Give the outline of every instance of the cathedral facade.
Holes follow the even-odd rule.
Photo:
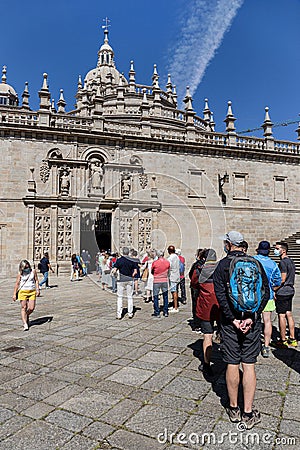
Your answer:
[[[147,247],[164,248],[171,243],[180,248],[190,263],[193,259],[195,251],[199,246],[213,246],[221,255],[222,249],[222,235],[230,228],[243,232],[253,250],[259,240],[266,239],[272,242],[285,237],[299,230],[300,143],[296,142],[278,141],[273,136],[272,124],[267,107],[263,124],[264,138],[259,138],[236,135],[232,106],[229,101],[224,133],[216,133],[212,114],[206,99],[202,116],[195,113],[188,87],[183,110],[178,108],[176,90],[169,75],[165,90],[161,86],[155,65],[150,85],[137,84],[133,61],[127,78],[117,70],[114,60],[114,52],[108,41],[108,30],[104,29],[104,44],[99,48],[97,67],[88,72],[84,80],[78,80],[75,109],[67,112],[62,90],[56,106],[52,101],[45,73],[39,94],[40,106],[36,112],[30,109],[28,84],[26,82],[20,105],[17,93],[7,81],[6,69],[4,65],[0,87],[0,152],[1,156],[0,219],[0,277],[15,275],[20,260],[26,258],[36,264],[45,252],[49,252],[51,263],[61,273],[69,271],[71,254],[87,249],[93,257],[100,248],[118,251],[124,246],[137,249],[142,254]]]

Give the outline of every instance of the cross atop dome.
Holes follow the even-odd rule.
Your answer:
[[[110,25],[110,21],[107,16],[106,18],[101,21],[105,22],[105,25],[102,25],[102,29],[104,29],[104,37],[105,35],[104,43],[107,44],[108,42],[108,27],[112,26]]]

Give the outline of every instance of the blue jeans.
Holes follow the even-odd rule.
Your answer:
[[[163,299],[163,312],[166,316],[168,313],[168,282],[161,282],[159,283],[153,283],[153,289],[154,309],[154,314],[158,316],[159,314],[160,316],[159,299],[159,294],[160,290],[162,291]]]
[[[44,283],[46,283],[46,287],[48,287],[48,276],[49,272],[44,272],[43,274],[44,278],[43,279],[39,284],[40,288]]]
[[[112,286],[112,292],[116,293],[117,291],[117,278],[115,276],[111,276]]]

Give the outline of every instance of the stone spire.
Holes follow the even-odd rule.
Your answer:
[[[48,77],[47,73],[44,73],[43,76],[43,84],[41,90],[38,92],[40,100],[40,109],[42,109],[49,110],[50,106],[50,99],[51,95],[48,86],[47,81],[47,77]]]
[[[57,103],[58,109],[58,113],[65,113],[65,108],[66,104],[63,93],[63,89],[60,89],[60,95],[59,99]]]
[[[209,124],[211,131],[214,132],[215,130],[215,124],[213,116],[213,112],[211,110],[211,118]]]
[[[129,91],[131,92],[135,92],[136,88],[135,77],[134,62],[132,59],[130,63],[129,80]]]
[[[159,82],[158,84],[159,76],[157,70],[157,66],[158,65],[154,64],[154,68],[152,78],[152,84],[153,88],[158,88],[159,90]]]
[[[300,141],[300,121],[298,124],[298,128],[294,131],[296,131],[298,136],[297,139],[298,140]]]
[[[103,26],[104,30],[104,42],[100,48],[98,52],[98,60],[97,67],[104,66],[110,66],[115,67],[114,60],[114,52],[112,48],[109,44],[108,33],[109,35],[108,27],[111,26],[107,23],[110,21],[106,18],[106,24],[107,25]]]
[[[50,106],[50,109],[51,113],[55,113],[57,112],[56,109],[55,105],[55,101],[53,98]]]
[[[7,77],[6,76],[7,71],[7,67],[4,65],[2,69],[2,83],[5,84],[6,84]]]
[[[267,137],[271,137],[273,136],[273,132],[272,130],[273,124],[270,118],[269,113],[269,108],[267,107],[265,107],[265,119],[262,125],[262,127],[264,130],[264,136]]]
[[[208,100],[209,99],[205,98],[205,103],[203,113],[203,117],[206,122],[209,123],[211,122],[211,116],[212,114],[208,104]]]
[[[273,132],[272,130],[273,124],[270,118],[269,113],[269,108],[267,107],[265,107],[265,119],[262,125],[263,131],[264,129],[264,133],[266,144],[266,148],[269,150],[273,150],[274,148],[274,141]]]
[[[176,107],[177,107],[177,96],[176,85],[174,85],[173,88],[173,100]]]
[[[228,108],[226,117],[224,121],[226,124],[226,131],[229,133],[235,133],[235,127],[234,123],[236,119],[233,114],[232,109],[232,102],[230,101],[228,101]]]
[[[185,108],[186,112],[193,112],[195,114],[192,103],[192,97],[190,93],[190,89],[188,85],[186,88],[186,95],[183,101],[186,105]]]
[[[25,87],[22,96],[22,109],[26,109],[28,110],[30,109],[29,104],[29,99],[30,95],[28,89],[28,82],[25,82]]]
[[[168,101],[173,103],[173,86],[171,80],[171,76],[172,75],[168,74],[168,80],[166,86],[167,93],[168,97]]]

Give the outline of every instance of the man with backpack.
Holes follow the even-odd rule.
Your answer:
[[[241,246],[243,241],[243,235],[237,231],[231,231],[224,236],[224,251],[228,254],[219,263],[214,273],[213,278],[215,292],[221,311],[221,334],[222,338],[221,349],[224,361],[227,363],[226,382],[230,402],[226,412],[232,422],[243,422],[246,429],[250,429],[260,421],[260,413],[253,409],[253,402],[256,386],[255,364],[261,349],[261,320],[260,316],[270,297],[269,283],[261,263],[252,257],[245,254]],[[244,376],[242,381],[244,401],[243,413],[242,414],[238,404],[238,392],[240,380],[239,367],[241,362]]]

